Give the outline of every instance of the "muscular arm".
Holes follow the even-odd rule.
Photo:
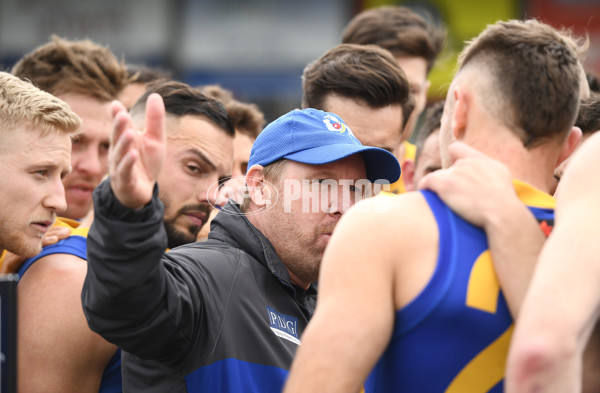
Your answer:
[[[316,311],[301,339],[302,343],[293,364],[285,392],[359,392],[370,371],[386,348],[392,333],[395,311],[417,294],[429,279],[431,270],[419,277],[410,271],[415,265],[410,263],[413,247],[420,249],[422,245],[414,235],[416,220],[395,221],[400,217],[411,216],[407,212],[415,209],[401,209],[382,198],[395,198],[397,197],[380,197],[361,202],[351,209],[342,219],[336,228],[324,256],[319,283],[319,294]],[[414,278],[412,286],[410,278],[401,282],[397,270],[399,254],[405,256],[404,275]],[[408,199],[422,198],[419,194],[410,195],[406,194],[397,198]],[[409,238],[408,232],[413,232],[412,243]],[[400,222],[404,225],[393,225]]]
[[[600,180],[597,175],[600,168],[600,135],[596,135],[584,144],[571,160],[561,181],[557,201],[555,227],[541,254],[516,327],[509,356],[506,385],[508,392],[576,392],[581,388],[581,356],[590,333],[596,320],[600,306],[600,291],[598,285],[600,274],[600,245],[597,228],[600,217]]]
[[[87,266],[85,261],[73,255],[61,254],[54,254],[43,257],[32,266],[23,277],[18,286],[18,391],[27,392],[61,393],[66,392],[98,392],[102,375],[107,364],[118,349],[88,328],[81,306],[80,294]]]

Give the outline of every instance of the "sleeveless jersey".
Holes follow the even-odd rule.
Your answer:
[[[400,391],[410,393],[432,392],[463,393],[502,392],[505,366],[513,325],[513,321],[495,274],[486,236],[483,230],[468,223],[456,214],[431,191],[421,191],[429,205],[436,219],[440,235],[437,265],[429,282],[418,296],[410,303],[396,312],[394,329],[388,347],[370,374],[365,385],[365,393]],[[554,213],[554,198],[522,182],[514,181],[514,186],[520,198],[530,209],[543,227],[552,228]]]
[[[83,228],[79,227],[79,222],[70,219],[58,217],[53,226],[60,226],[72,229],[69,237],[61,240],[55,244],[44,247],[40,253],[24,262],[18,271],[19,277],[22,277],[30,267],[42,257],[53,254],[69,254],[74,255],[86,261],[87,259],[87,248],[86,241],[89,228]],[[121,364],[121,358],[120,349],[118,349],[107,365],[102,378],[100,386],[99,393],[118,393],[122,392]]]

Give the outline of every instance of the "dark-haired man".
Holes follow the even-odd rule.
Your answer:
[[[413,161],[416,150],[415,146],[408,141],[414,131],[418,118],[425,108],[430,84],[427,78],[437,57],[442,50],[445,43],[446,33],[444,29],[439,27],[431,20],[427,20],[406,6],[381,6],[365,10],[356,15],[346,26],[342,35],[342,43],[347,43],[365,45],[376,45],[390,51],[405,74],[415,101],[415,107],[402,136],[402,144],[398,157],[402,164],[406,161]],[[392,192],[399,193],[406,191],[401,177],[399,182],[393,185]]]
[[[379,147],[398,155],[401,147],[402,133],[414,108],[414,102],[405,74],[388,51],[373,45],[340,44],[329,50],[305,67],[302,77],[303,87],[302,107],[307,108],[314,108],[338,114],[349,125],[358,139],[365,145]]]

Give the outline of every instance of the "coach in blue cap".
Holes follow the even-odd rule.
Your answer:
[[[84,309],[91,329],[122,348],[124,390],[134,392],[279,392],[282,388],[302,334],[315,308],[316,292],[312,284],[317,280],[321,258],[333,230],[343,213],[359,199],[365,182],[381,180],[392,183],[400,176],[400,165],[392,154],[382,149],[362,145],[337,115],[312,109],[291,111],[268,125],[259,136],[252,149],[246,178],[247,194],[241,206],[230,200],[213,221],[208,241],[182,246],[165,253],[166,237],[162,221],[163,207],[158,198],[156,180],[164,155],[164,113],[161,98],[152,94],[147,101],[147,128],[143,133],[133,129],[127,112],[115,103],[114,149],[110,157],[110,176],[94,193],[95,220],[88,236],[88,271],[82,294]]]

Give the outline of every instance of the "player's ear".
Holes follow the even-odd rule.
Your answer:
[[[465,90],[459,87],[456,87],[453,92],[455,101],[454,104],[454,109],[451,122],[452,132],[453,135],[456,140],[462,140],[464,136],[466,131],[467,121],[469,106],[469,96]]]
[[[410,160],[406,160],[402,162],[402,177],[406,191],[413,191],[416,189],[416,185],[414,183],[415,165],[414,161]]]

